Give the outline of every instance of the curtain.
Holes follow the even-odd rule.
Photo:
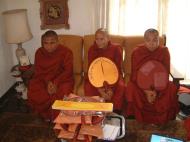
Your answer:
[[[92,17],[93,21],[93,29],[94,33],[98,28],[103,28],[107,29],[108,25],[109,9],[109,0],[93,0],[93,15],[92,13],[93,19]]]
[[[109,3],[109,19],[108,28],[111,34],[128,35],[142,35],[146,29],[150,28],[150,27],[158,29],[158,18],[159,14],[158,13],[158,9],[159,1],[157,0],[110,0]]]
[[[109,3],[105,4],[110,8],[107,8],[106,20],[108,21],[104,26],[108,28],[110,34],[121,35],[143,35],[145,30],[149,28],[157,28],[161,35],[166,33],[167,39],[167,45],[169,49],[171,56],[171,70],[173,75],[179,77],[183,77],[187,80],[190,79],[190,63],[187,62],[190,61],[190,42],[188,34],[190,33],[190,0],[109,0]]]
[[[190,29],[190,1],[188,0],[168,0],[168,9],[167,28],[167,32],[166,30],[167,38],[167,46],[169,47],[171,56],[171,60],[172,64],[171,68],[174,75],[181,76],[188,80],[190,79],[190,62],[189,64],[190,58],[190,35],[189,37]]]

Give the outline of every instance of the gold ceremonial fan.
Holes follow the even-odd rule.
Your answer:
[[[95,87],[103,87],[103,84],[105,80],[109,85],[111,85],[117,82],[119,75],[118,70],[114,62],[107,58],[103,57],[98,57],[100,58],[95,59],[90,65],[88,72],[88,77],[91,84]]]

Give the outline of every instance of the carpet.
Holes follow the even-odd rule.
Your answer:
[[[57,141],[56,136],[55,136],[52,128],[53,126],[54,125],[43,121],[42,121],[36,116],[35,115],[26,113],[27,114],[21,113],[4,113],[0,115],[0,142],[53,142]]]
[[[57,139],[53,130],[53,124],[48,123],[43,121],[40,121],[38,117],[32,114],[28,113],[6,113],[8,112],[0,114],[0,142],[56,142],[61,141]],[[150,137],[152,133],[164,134],[166,135],[184,139],[186,138],[186,131],[183,125],[183,121],[177,121],[177,120],[169,122],[169,123],[163,126],[159,126],[141,124],[136,121],[133,119],[127,119],[126,122],[126,134],[124,138],[116,141],[119,142],[149,142]],[[97,142],[102,140],[96,140]]]
[[[164,125],[160,126],[153,125],[149,124],[143,124],[138,122],[134,120],[127,120],[127,132],[125,137],[128,138],[126,137],[130,138],[130,142],[149,142],[150,138],[152,133],[158,133],[156,134],[166,135],[172,137],[180,138],[185,140],[186,138],[187,133],[185,127],[184,129],[184,125],[183,121],[175,120],[171,121]]]
[[[12,125],[11,127],[3,137],[1,141],[4,142],[55,142],[56,140],[56,136],[55,138],[54,133],[50,127],[42,125],[38,125],[20,124],[14,124],[16,125]]]

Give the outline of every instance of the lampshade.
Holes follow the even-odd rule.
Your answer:
[[[29,27],[27,16],[27,10],[25,9],[16,9],[14,10],[10,10],[3,12],[5,24],[5,29],[6,39],[7,43],[16,43],[14,44],[22,43],[31,39],[32,38],[32,34]]]

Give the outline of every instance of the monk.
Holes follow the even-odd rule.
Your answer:
[[[71,50],[66,47],[58,43],[58,35],[53,31],[49,30],[42,35],[41,39],[42,43],[42,47],[38,48],[35,55],[35,60],[34,67],[35,65],[34,75],[32,79],[30,80],[28,90],[28,102],[30,107],[33,112],[38,114],[41,117],[46,120],[48,120],[53,119],[51,106],[55,100],[61,100],[65,97],[64,96],[69,94],[73,92],[73,87],[74,83],[73,76],[73,56]]]
[[[92,62],[96,59],[100,57],[105,57],[109,59],[114,62],[117,67],[119,73],[119,77],[118,81],[114,84],[110,86],[109,83],[107,89],[104,88],[106,87],[97,88],[92,85],[89,81],[88,77],[86,76],[84,88],[85,94],[87,96],[100,96],[104,98],[107,102],[111,102],[113,103],[114,111],[118,113],[121,113],[122,106],[123,102],[124,92],[125,91],[124,87],[124,83],[122,75],[122,50],[120,46],[118,45],[113,44],[109,39],[109,37],[107,31],[101,28],[95,32],[95,41],[93,45],[90,48],[88,52],[88,65],[90,66]]]
[[[132,55],[132,73],[130,79],[130,80],[127,85],[126,90],[125,97],[127,101],[127,106],[126,115],[129,116],[135,116],[136,120],[140,122],[154,124],[163,124],[171,120],[175,119],[177,112],[178,114],[179,108],[177,95],[177,86],[172,83],[174,82],[170,82],[168,78],[167,82],[168,82],[166,87],[162,90],[158,91],[153,88],[148,89],[144,89],[140,88],[137,84],[137,73],[140,67],[145,63],[151,60],[154,60],[159,62],[163,64],[167,71],[169,77],[170,67],[170,55],[167,47],[161,46],[159,46],[159,34],[157,30],[153,29],[149,29],[145,31],[144,36],[144,44],[139,45],[133,52]]]

